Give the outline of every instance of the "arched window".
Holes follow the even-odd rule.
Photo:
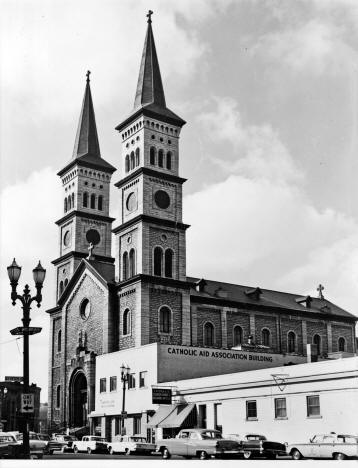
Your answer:
[[[140,162],[140,150],[138,147],[135,152],[135,162],[136,166],[139,166]]]
[[[296,348],[296,336],[294,332],[292,331],[291,330],[288,334],[287,339],[287,349],[288,353],[292,353],[295,352]]]
[[[131,170],[134,169],[135,165],[135,158],[134,153],[132,150],[130,157],[130,168]]]
[[[74,204],[75,196],[73,192],[71,198],[72,202],[72,206],[74,209],[75,206],[75,202]]]
[[[64,284],[63,281],[60,281],[59,288],[59,295],[61,296],[63,292],[64,288]]]
[[[169,170],[171,170],[172,166],[172,154],[171,152],[167,152],[166,161],[166,168]]]
[[[71,197],[69,194],[67,201],[68,199],[68,210],[72,209],[71,208]]]
[[[67,210],[67,196],[64,200],[64,211],[66,214]]]
[[[132,248],[129,253],[129,277],[131,277],[135,275],[136,274],[135,261],[135,250]]]
[[[159,167],[163,167],[164,165],[164,153],[162,149],[161,148],[158,152],[158,165]]]
[[[64,287],[66,288],[68,283],[68,279],[66,278],[64,282]]]
[[[161,276],[162,276],[162,270],[163,256],[163,252],[161,248],[159,247],[155,247],[154,252],[154,275]]]
[[[261,335],[261,341],[262,345],[266,346],[270,346],[270,331],[267,329],[263,329]]]
[[[129,172],[130,168],[130,166],[129,155],[126,155],[125,160],[125,172]]]
[[[123,255],[122,272],[122,279],[124,280],[128,279],[128,253],[126,252],[125,251]]]
[[[171,310],[166,306],[164,306],[160,308],[159,315],[159,329],[160,333],[164,333],[169,334],[171,331]]]
[[[321,353],[321,339],[320,335],[316,334],[315,336],[314,334],[313,340],[313,344],[315,344],[317,348],[317,354],[320,355]]]
[[[89,193],[85,192],[83,194],[83,207],[88,207],[88,194]]]
[[[213,346],[214,344],[214,327],[212,323],[210,322],[206,322],[204,326],[204,345],[207,346]]]
[[[57,351],[60,352],[61,352],[61,342],[62,334],[61,330],[59,330],[57,338]]]
[[[338,341],[338,351],[343,352],[345,351],[345,339],[342,337],[340,337]]]
[[[242,338],[243,334],[242,329],[240,326],[235,326],[233,330],[233,346],[237,346],[242,344]]]
[[[127,335],[131,333],[131,317],[130,310],[128,309],[126,309],[123,314],[123,324],[122,331],[123,335]]]
[[[102,211],[103,209],[103,197],[101,194],[98,198],[98,210]]]
[[[150,163],[151,165],[155,165],[155,149],[156,148],[152,147],[150,149]]]
[[[90,200],[90,207],[93,209],[95,209],[96,203],[96,198],[95,194],[92,194]]]
[[[61,400],[61,387],[62,386],[58,385],[56,391],[56,407],[59,408],[60,408]]]
[[[171,278],[173,277],[173,251],[170,249],[166,249],[165,254],[165,276]]]

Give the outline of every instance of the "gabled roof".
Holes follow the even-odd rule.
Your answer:
[[[204,289],[198,290],[194,285],[200,280],[199,278],[187,277],[187,281],[193,283],[193,287],[190,292],[191,297],[197,302],[206,303],[213,303],[221,301],[229,302],[253,306],[260,306],[285,310],[290,310],[297,313],[304,313],[320,314],[344,317],[353,320],[358,320],[357,317],[325,299],[315,298],[310,298],[309,307],[305,307],[306,301],[302,301],[303,294],[295,294],[247,286],[233,284],[209,280],[205,279],[206,284]],[[260,289],[260,294],[257,296],[253,294],[248,294],[248,291],[254,291]],[[218,295],[218,290],[227,292],[224,300],[222,295]]]
[[[103,285],[107,287],[115,282],[115,266],[110,263],[101,262],[94,260],[82,259],[70,280],[67,286],[64,290],[57,303],[62,306],[68,298],[75,287],[79,279],[85,270],[88,269]]]
[[[133,110],[130,115],[120,124],[115,128],[119,131],[131,121],[142,113],[157,119],[167,121],[175,125],[183,126],[186,122],[168,108],[167,108],[156,49],[154,39],[151,23],[152,23],[150,16],[149,16],[147,29],[141,61],[137,86]]]
[[[83,166],[101,170],[113,173],[116,169],[109,163],[101,158],[99,143],[94,110],[90,86],[89,72],[87,72],[86,86],[82,106],[72,157],[71,161],[57,174],[60,176],[76,163]]]

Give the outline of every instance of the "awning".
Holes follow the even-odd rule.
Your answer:
[[[174,428],[181,427],[187,417],[188,417],[195,407],[195,402],[190,404],[179,404],[173,405],[159,406],[159,408],[153,417],[146,426],[151,427]]]

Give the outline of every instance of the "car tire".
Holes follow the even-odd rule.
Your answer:
[[[78,447],[76,446],[73,447],[73,451],[76,455],[78,452]]]
[[[251,451],[245,450],[243,453],[243,458],[246,459],[250,459],[252,458],[252,454]]]
[[[129,456],[131,452],[129,448],[126,448],[125,451],[125,455],[128,456]]]
[[[88,454],[92,454],[92,449],[89,447],[87,447],[87,452]]]
[[[38,454],[37,457],[37,459],[43,459],[43,454]]]
[[[171,455],[169,451],[165,446],[162,450],[162,458],[165,459],[170,459],[171,457]]]
[[[269,454],[265,457],[270,460],[275,460],[276,458],[276,454]]]
[[[291,456],[293,460],[298,460],[302,459],[302,455],[299,450],[295,449],[291,451]]]
[[[339,453],[335,453],[333,456],[334,460],[343,460],[347,457],[342,453],[338,452]]]
[[[204,460],[208,458],[208,455],[206,451],[200,451],[199,454],[199,458],[200,460]]]
[[[50,449],[52,450],[49,450],[49,455],[53,455],[54,454],[54,450]]]
[[[108,449],[108,453],[109,455],[113,455],[114,452],[113,447],[109,447]]]

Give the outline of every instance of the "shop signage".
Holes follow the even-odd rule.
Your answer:
[[[9,381],[14,382],[16,381],[21,382],[23,381],[23,377],[21,376],[5,376],[5,381]]]
[[[152,388],[152,404],[171,404],[172,402],[172,391],[169,387],[169,389],[163,388]]]
[[[273,360],[272,356],[264,354],[252,353],[246,353],[231,351],[225,351],[209,350],[197,349],[189,347],[181,348],[183,347],[167,347],[167,353],[171,355],[180,355],[196,357],[211,358],[219,359],[238,360],[257,361],[272,362]]]

